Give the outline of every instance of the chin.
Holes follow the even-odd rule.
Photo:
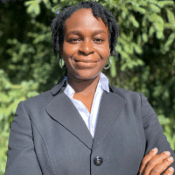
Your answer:
[[[90,72],[86,71],[82,73],[78,73],[75,75],[74,73],[74,76],[78,79],[85,80],[89,80],[94,79],[99,76],[101,72],[95,73]]]

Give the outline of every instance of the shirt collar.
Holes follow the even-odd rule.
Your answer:
[[[101,72],[99,81],[97,87],[97,88],[100,87],[107,92],[109,92],[109,81],[107,77],[102,73]],[[72,98],[75,92],[73,88],[67,83],[67,87],[65,88],[64,93],[65,93],[70,97]],[[67,79],[67,77],[64,78]]]
[[[101,86],[101,88],[107,92],[109,92],[109,81],[107,77],[102,73],[101,73],[99,81],[99,83]]]

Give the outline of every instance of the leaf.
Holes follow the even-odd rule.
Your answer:
[[[146,11],[144,8],[138,7],[134,7],[133,10],[137,12],[141,12],[139,13],[144,14],[146,13]]]
[[[122,11],[121,16],[124,20],[128,14],[128,9],[126,7],[122,7]]]
[[[121,33],[121,37],[126,40],[127,40],[128,37],[127,37],[125,33]]]
[[[138,22],[132,14],[131,16],[130,14],[129,19],[132,23],[134,27],[138,28],[139,27],[139,23]]]
[[[29,6],[35,2],[33,1],[26,1],[28,2],[24,2],[25,7],[26,6]]]
[[[110,73],[112,77],[115,77],[117,73],[116,71],[116,67],[114,57],[110,56],[112,57],[110,57],[111,61]]]
[[[116,50],[118,52],[120,52],[122,49],[122,47],[118,44],[117,43]]]
[[[142,53],[142,49],[137,45],[135,43],[134,48],[136,52],[136,53],[141,54]]]
[[[174,2],[172,1],[166,0],[168,1],[158,1],[157,4],[159,6],[162,8],[162,7],[166,6],[170,5],[168,6],[173,6],[174,4]]]
[[[165,42],[165,47],[169,47],[173,42],[175,39],[175,34],[173,32],[169,37],[166,43]]]
[[[30,5],[28,6],[27,11],[30,15],[31,13],[36,16],[40,13],[40,10],[39,1],[31,1]]]
[[[122,11],[121,16],[124,20],[125,19],[127,15],[125,11]]]
[[[156,21],[157,22],[153,22],[155,23],[153,24],[156,30],[159,31],[163,31],[164,29],[164,24],[160,23]]]
[[[158,119],[161,125],[165,125],[170,124],[170,119],[167,118],[163,115],[158,115]]]
[[[149,4],[149,6],[153,12],[159,13],[160,12],[160,8],[153,4]]]
[[[157,30],[156,35],[158,39],[163,39],[164,37],[164,36],[162,31],[158,31]]]
[[[174,30],[175,29],[175,25],[171,23],[165,23],[164,25],[166,29],[170,29]]]
[[[167,15],[168,19],[171,24],[175,24],[175,17],[173,13],[173,12],[168,9],[166,9],[167,13]]]
[[[56,13],[57,11],[61,11],[59,10],[61,9],[60,4],[58,4],[51,9],[53,13]]]
[[[148,35],[145,33],[143,33],[142,36],[143,41],[146,42],[148,41]]]
[[[154,27],[152,25],[149,30],[149,36],[152,37],[155,31]]]
[[[120,69],[121,71],[125,71],[126,67],[127,69],[127,64],[122,64],[121,68]]]
[[[122,59],[126,60],[129,59],[130,59],[130,57],[126,52],[122,51],[121,50],[121,55]]]
[[[147,7],[148,6],[148,2],[144,1],[140,1],[139,3],[142,7],[143,6]]]
[[[48,0],[43,0],[43,1],[48,9],[51,9],[52,7],[51,2]]]
[[[150,22],[153,22],[160,23],[163,27],[164,23],[164,19],[163,21],[162,17],[155,13],[150,14],[152,15],[148,15],[148,18]]]
[[[141,37],[141,35],[138,35],[137,40],[137,44],[140,45],[141,45],[141,40],[142,42]]]
[[[134,67],[133,63],[131,62],[127,64],[127,67],[131,69]]]
[[[139,59],[137,59],[137,64],[141,66],[145,65],[144,64],[143,60]]]

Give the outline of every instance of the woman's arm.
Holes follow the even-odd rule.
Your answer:
[[[156,147],[158,150],[159,155],[156,156],[152,158],[150,162],[154,162],[162,156],[164,151],[169,151],[172,157],[175,159],[175,155],[172,149],[171,149],[166,137],[163,132],[163,129],[159,122],[156,114],[153,109],[148,102],[146,97],[141,94],[141,112],[143,125],[145,134],[146,142],[145,157],[142,159],[144,160],[148,158],[150,154],[150,150],[151,150]],[[175,163],[172,163],[171,161],[171,168],[172,166],[175,170]],[[165,159],[164,164],[165,162],[164,167],[166,167],[164,170],[168,167]],[[161,170],[162,166],[161,168],[158,168]],[[149,169],[148,166],[147,169]],[[163,159],[164,161],[164,158]],[[142,162],[143,164],[143,161]],[[152,165],[153,167],[153,164]],[[160,172],[159,173],[160,175]]]
[[[33,139],[31,124],[31,122],[29,116],[26,112],[23,102],[19,103],[19,104],[11,126],[11,130],[9,142],[9,146],[7,163],[6,168],[5,175],[42,175],[42,173],[35,153]]]

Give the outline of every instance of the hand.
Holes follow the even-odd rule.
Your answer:
[[[158,150],[159,149],[155,148],[151,150],[142,160],[139,172],[139,175],[159,175],[164,171],[165,171],[163,175],[173,175],[174,171],[173,167],[168,168],[174,161],[173,157],[170,156],[170,152],[168,151],[163,152],[158,155],[157,154]]]

